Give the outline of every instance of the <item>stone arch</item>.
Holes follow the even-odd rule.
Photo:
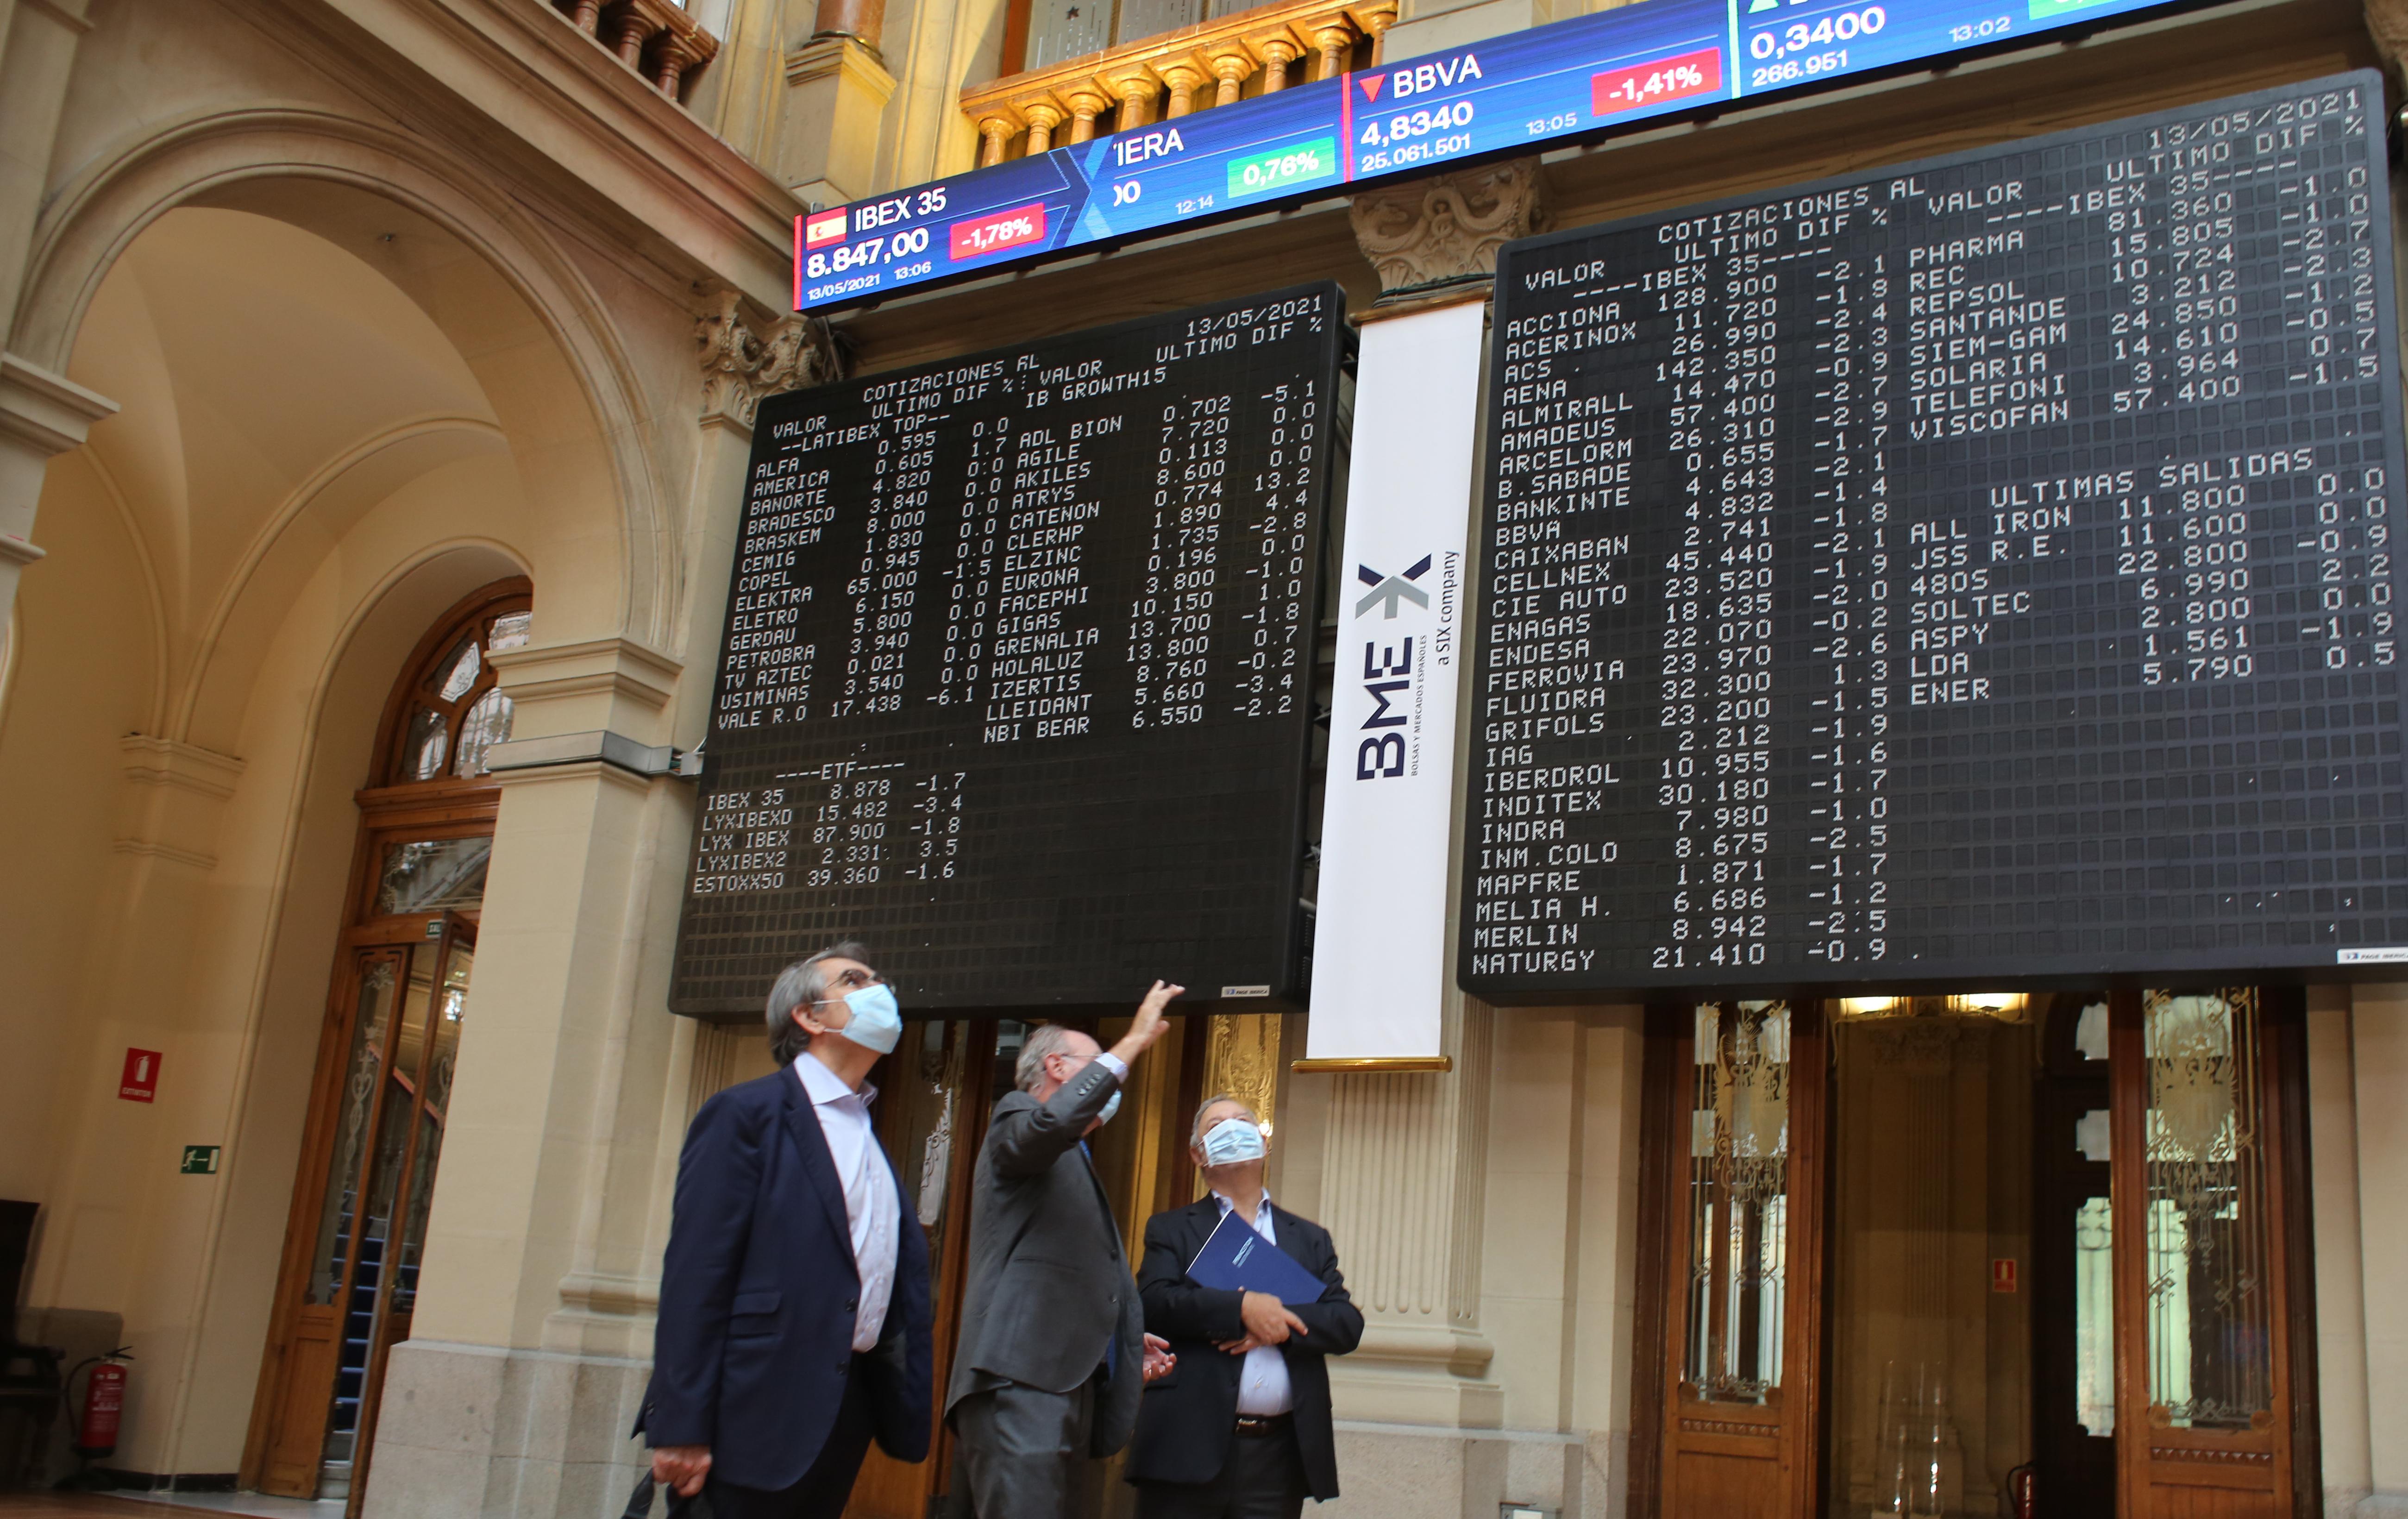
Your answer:
[[[388,219],[466,257],[447,265],[483,299],[429,306],[428,314],[466,354],[487,346],[479,320],[514,304],[548,341],[550,352],[522,351],[521,384],[488,390],[503,433],[519,451],[540,451],[540,467],[524,470],[530,500],[548,519],[570,523],[602,494],[615,503],[616,603],[566,629],[570,637],[624,636],[655,647],[666,641],[681,589],[668,495],[634,365],[595,290],[547,233],[466,164],[426,140],[338,113],[300,107],[215,112],[158,124],[87,166],[55,195],[38,227],[11,347],[33,363],[64,373],[87,312],[109,274],[141,234],[176,208],[196,206],[254,211],[355,248],[369,224]],[[566,578],[554,568],[539,577],[559,587]],[[576,396],[577,408],[560,408],[561,394]]]
[[[346,412],[359,426],[322,429],[292,469],[261,472],[238,524],[176,507],[216,537],[208,574],[179,578],[175,533],[142,541],[145,480],[111,480],[96,451],[52,462],[59,538],[78,514],[135,545],[81,554],[84,581],[116,576],[127,640],[148,635],[176,594],[177,666],[76,755],[89,806],[72,813],[76,924],[46,953],[60,1069],[103,1058],[110,1037],[174,1050],[187,1074],[162,1115],[230,1139],[221,1201],[178,1214],[99,1204],[119,1176],[149,1173],[90,1105],[63,1100],[35,1164],[60,1213],[36,1270],[47,1301],[72,1290],[173,1307],[177,1363],[161,1365],[129,1412],[157,1469],[232,1469],[238,1458],[326,988],[328,949],[358,827],[352,805],[385,695],[425,623],[474,586],[510,574],[536,581],[539,640],[666,642],[682,593],[673,496],[654,436],[661,380],[638,374],[629,334],[553,232],[442,146],[335,112],[278,107],[150,123],[64,182],[39,224],[9,346],[37,366],[68,374],[105,330],[93,321],[118,274],[183,246],[171,217],[263,217],[362,261],[399,294],[387,303],[456,350],[467,405]],[[43,603],[42,581],[64,588],[70,552],[28,576],[6,658],[39,660],[85,607]],[[415,510],[470,471],[514,506],[483,523],[464,509]],[[130,982],[128,945],[177,964],[184,995],[165,1010]],[[71,683],[53,680],[38,712],[7,692],[16,716],[41,717],[73,703]],[[305,351],[322,386],[344,384],[322,342]],[[23,729],[0,745],[0,765],[37,760]],[[108,426],[138,429],[161,413],[130,404]],[[118,798],[141,797],[150,810],[124,824]],[[171,417],[157,449],[173,456],[179,425]],[[124,1263],[94,1287],[93,1262]]]

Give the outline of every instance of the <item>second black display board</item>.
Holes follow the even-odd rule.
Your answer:
[[[842,935],[864,939],[908,1010],[1125,1005],[1160,976],[1205,999],[1291,996],[1297,991],[1304,790],[1323,526],[1336,457],[1338,383],[1348,337],[1340,288],[1315,284],[765,399],[756,424],[670,1001],[682,1013],[757,1016],[779,968]]]
[[[1574,989],[1933,985],[2016,978],[2364,967],[2408,961],[2408,794],[2402,791],[2396,556],[2404,524],[2382,80],[2363,71],[2019,143],[1512,245],[1499,261],[1458,968],[1468,990],[1520,998]]]

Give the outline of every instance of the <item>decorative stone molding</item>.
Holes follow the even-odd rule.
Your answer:
[[[1543,182],[1537,159],[1517,159],[1357,193],[1353,197],[1351,218],[1358,246],[1380,278],[1383,302],[1455,283],[1493,279],[1498,251],[1504,243],[1545,230],[1549,221],[1543,202]]]
[[[226,800],[234,795],[236,781],[247,767],[246,760],[186,743],[130,732],[120,739],[126,777],[133,782],[181,790],[212,800]]]
[[[87,437],[90,424],[118,412],[118,403],[11,353],[0,352],[0,435],[49,456],[80,445]]]
[[[239,758],[179,741],[133,732],[120,738],[123,773],[129,785],[122,805],[119,831],[110,847],[118,853],[171,862],[203,873],[215,869],[219,807],[233,796],[247,762]]]
[[[603,694],[631,698],[657,710],[666,704],[683,669],[681,663],[625,638],[611,638],[567,644],[536,645],[489,652],[488,662],[503,673],[501,682],[515,701]]]
[[[746,313],[739,293],[722,289],[712,308],[698,320],[695,331],[704,384],[702,420],[706,424],[729,423],[750,432],[762,396],[840,378],[843,366],[824,321],[794,314],[783,315],[761,331]]]
[[[534,741],[609,730],[633,753],[648,752],[643,744],[674,695],[684,666],[677,661],[625,638],[608,638],[581,642],[530,646],[490,653],[489,661],[499,673],[499,687],[516,705],[513,741],[521,753]],[[608,763],[597,750],[589,761],[545,764],[494,778],[498,783],[516,779],[552,780],[581,768],[597,768],[613,779],[641,777],[642,770],[615,761]]]
[[[49,459],[84,443],[92,423],[116,413],[119,404],[61,376],[7,352],[0,352],[0,619],[5,619],[11,601],[16,570],[43,557],[45,552],[29,539]]]
[[[2367,0],[2362,8],[2366,28],[2389,71],[2396,79],[2408,72],[2408,0]]]

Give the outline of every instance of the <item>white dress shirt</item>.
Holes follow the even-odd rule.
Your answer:
[[[1248,1352],[1242,1364],[1236,1412],[1243,1416],[1261,1417],[1292,1412],[1293,1406],[1292,1387],[1282,1347],[1263,1344]],[[1266,1189],[1252,1223],[1253,1229],[1266,1241],[1276,1247],[1275,1230],[1269,1195]],[[1215,1192],[1214,1197],[1224,1219],[1236,1210],[1229,1197]]]
[[[901,1214],[896,1182],[875,1138],[868,1109],[877,1090],[867,1084],[857,1093],[807,1050],[793,1065],[818,1118],[842,1187],[859,1286],[852,1349],[858,1354],[873,1350],[879,1341],[890,1301],[897,1264]]]

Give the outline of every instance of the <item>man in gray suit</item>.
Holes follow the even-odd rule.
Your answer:
[[[1088,1457],[1111,1455],[1130,1439],[1150,1356],[1142,1327],[1142,1309],[1111,1211],[1083,1142],[1115,1111],[1129,1065],[1161,1038],[1165,1005],[1184,988],[1155,982],[1127,1032],[1109,1053],[1084,1033],[1052,1024],[1034,1029],[1016,1062],[1016,1090],[998,1101],[976,1168],[968,1272],[960,1334],[945,1409],[959,1440],[959,1471],[979,1519],[1064,1519],[1080,1490]]]

